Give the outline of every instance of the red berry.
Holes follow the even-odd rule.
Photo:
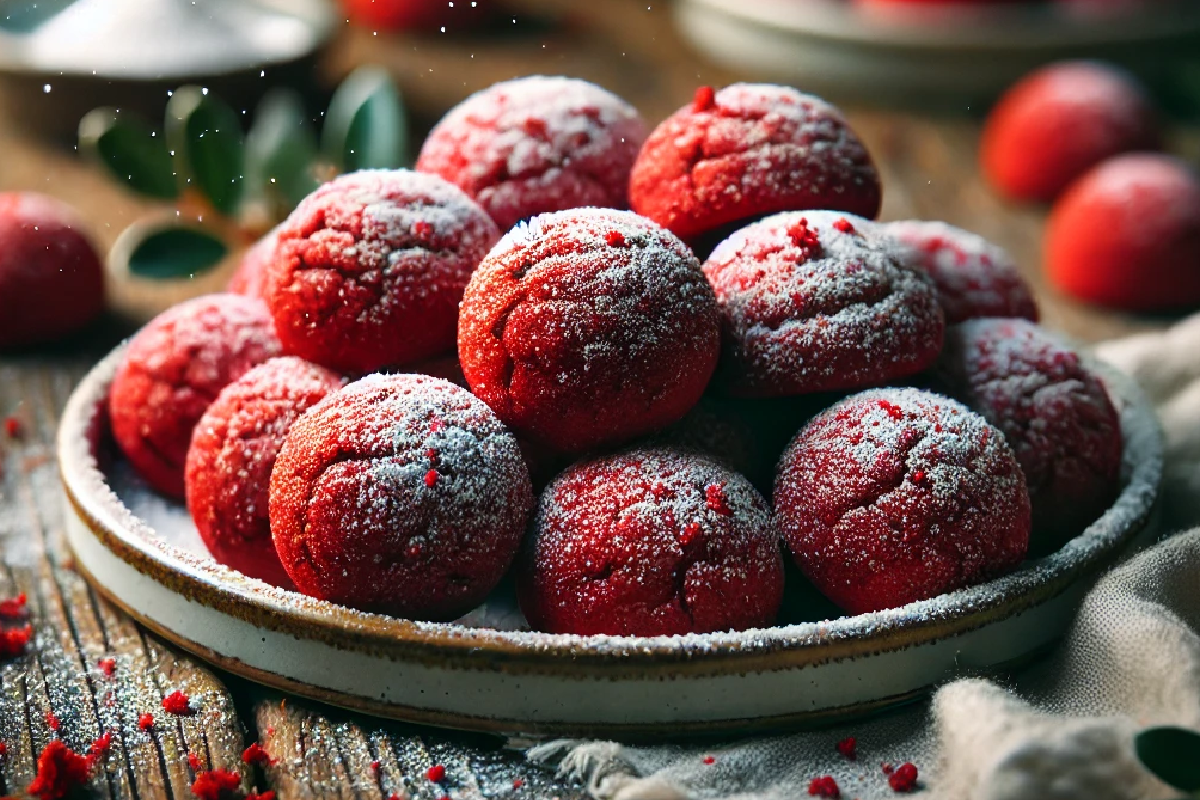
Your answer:
[[[1045,239],[1045,259],[1049,279],[1059,290],[1085,302],[1131,311],[1168,310],[1200,305],[1200,176],[1183,162],[1169,156],[1150,154],[1129,154],[1109,160],[1080,178],[1061,198],[1051,212]]]
[[[889,786],[895,791],[901,793],[913,792],[917,788],[918,780],[918,768],[910,762],[906,762],[896,768],[893,773],[889,775],[888,780]]]
[[[1159,148],[1161,138],[1155,110],[1135,78],[1113,66],[1091,62],[1063,62],[1036,71],[1013,86],[994,107],[983,130],[981,149],[982,169],[996,188],[1006,195],[1021,200],[1050,201],[1086,170],[1117,153]]]
[[[440,765],[433,765],[427,771],[426,776],[429,781],[439,783],[446,779],[446,770],[444,766]]]
[[[855,737],[848,737],[836,743],[836,749],[841,755],[850,760],[856,760],[857,756],[857,742]]]

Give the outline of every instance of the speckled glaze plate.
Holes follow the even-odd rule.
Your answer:
[[[990,583],[884,612],[740,632],[655,638],[550,635],[529,632],[504,585],[480,608],[453,624],[422,623],[364,613],[269,586],[221,566],[208,557],[185,510],[150,492],[115,454],[108,437],[104,398],[123,351],[118,349],[91,372],[76,390],[64,412],[58,446],[68,512],[68,536],[80,568],[97,590],[158,634],[226,670],[265,684],[373,714],[450,727],[496,732],[641,737],[733,732],[816,725],[912,699],[954,674],[1002,669],[1040,654],[1064,632],[1082,596],[1099,572],[1151,538],[1162,467],[1162,439],[1153,410],[1128,379],[1098,364],[1121,415],[1125,444],[1122,492],[1112,509],[1060,551]]]

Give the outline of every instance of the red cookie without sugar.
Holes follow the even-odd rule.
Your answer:
[[[509,232],[483,261],[466,290],[459,320],[459,359],[471,389],[513,429],[562,451],[578,451],[631,439],[678,421],[701,397],[719,356],[719,324],[714,292],[687,246],[667,230],[629,211],[583,209],[541,215]]]
[[[984,173],[999,191],[1015,200],[1052,201],[1077,177],[1109,157],[1128,151],[1158,149],[1162,141],[1156,112],[1142,88],[1131,75],[1112,65],[1093,62],[1063,62],[1035,71],[1007,91],[990,113],[981,137],[981,160]]]
[[[916,389],[886,389],[863,392],[838,403],[815,418],[796,436],[781,459],[774,495],[776,521],[796,563],[817,588],[840,607],[854,614],[900,606],[967,586],[1009,570],[1025,557],[1030,535],[1030,503],[1022,470],[1001,432],[957,401]]]
[[[26,346],[58,339],[82,328],[98,316],[104,308],[104,273],[100,258],[70,207],[50,197],[32,193],[4,192],[0,194],[0,349]]]
[[[518,592],[522,610],[535,629],[557,633],[653,636],[742,629],[772,625],[782,599],[784,569],[768,504],[746,479],[706,457],[662,449],[639,449],[576,464],[560,475],[543,493],[518,573]]]
[[[194,427],[221,390],[256,365],[281,353],[268,311],[260,300],[229,294],[202,296],[168,309],[145,326],[130,342],[109,391],[109,413],[114,438],[126,457],[151,486],[172,498],[184,498],[184,463]]]
[[[302,415],[291,427],[271,475],[270,517],[272,534],[281,562],[298,588],[306,594],[360,608],[417,619],[451,620],[479,604],[503,576],[516,552],[533,502],[529,476],[514,438],[487,407],[466,390],[440,379],[416,375],[372,375],[348,385]]]
[[[436,176],[401,170],[346,173],[308,195],[277,230],[278,250],[269,267],[265,298],[287,353],[347,373],[372,371],[387,366],[400,366],[453,349],[459,300],[472,272],[500,234],[485,212],[458,188]]]
[[[1005,317],[1038,320],[1038,309],[1031,290],[1006,251],[974,233],[939,222],[901,221],[877,225],[876,230],[900,243],[903,263],[923,270],[933,278],[938,290],[938,298],[948,325],[974,318]]]
[[[717,247],[703,267],[716,292],[722,316],[723,354],[717,381],[728,393],[745,396],[787,395],[873,386],[918,372],[934,362],[942,345],[943,323],[933,282],[925,273],[901,264],[892,241],[864,234],[868,221],[832,211],[779,213],[739,230]]]
[[[422,147],[415,169],[439,175],[459,186],[488,212],[502,230],[540,213],[584,207],[627,208],[628,176],[647,131],[635,109],[613,94],[587,81],[562,77],[531,76],[496,84],[475,94],[456,106],[434,127]]]
[[[271,537],[268,509],[270,473],[288,430],[298,416],[345,382],[335,373],[291,356],[268,360],[225,387],[195,427],[185,466],[186,503],[203,541],[216,560],[248,575],[278,586],[291,587],[291,582],[279,561]]]
[[[1035,556],[1053,552],[1095,520],[1115,499],[1118,489],[1123,445],[1119,417],[1100,379],[1083,365],[1076,353],[1036,325],[1020,319],[972,320],[948,330],[946,345],[938,364],[938,373],[952,393],[1002,431],[1026,475],[1034,519],[1029,551]]]
[[[701,86],[692,102],[661,123],[645,141],[630,178],[630,201],[633,209],[689,240],[727,225],[781,211],[831,208],[874,219],[882,203],[879,176],[865,147],[835,107],[818,98],[786,87],[762,84],[734,84],[719,91]]]

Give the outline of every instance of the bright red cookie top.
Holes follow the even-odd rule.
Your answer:
[[[260,298],[265,298],[269,266],[275,257],[277,245],[276,230],[272,229],[245,251],[227,285],[226,290],[231,293]]]
[[[279,252],[270,265],[266,299],[287,352],[333,369],[349,372],[366,372],[430,357],[453,348],[458,305],[470,274],[500,235],[491,219],[458,188],[436,176],[402,170],[346,173],[309,194],[277,230]]]
[[[31,345],[60,338],[82,328],[98,316],[104,308],[104,273],[100,258],[71,208],[54,198],[34,193],[0,192],[0,349]]]
[[[968,319],[991,317],[1015,317],[1037,321],[1038,309],[1031,290],[1007,252],[974,233],[939,222],[904,221],[879,224],[876,229],[901,243],[903,263],[922,269],[933,278],[938,290],[938,298],[948,325]]]
[[[1082,364],[1077,354],[1034,323],[1018,319],[972,320],[949,329],[937,370],[955,395],[1003,432],[1026,476],[1033,512],[1033,532],[1029,550],[1038,556],[1053,551],[1085,528],[1113,503],[1118,490],[1123,445],[1118,414],[1099,378]]]
[[[639,449],[576,464],[556,478],[542,495],[517,580],[522,609],[535,629],[559,633],[654,636],[751,628],[772,624],[783,596],[783,566],[767,503],[746,479],[708,458],[664,449]]]
[[[882,203],[879,177],[867,150],[836,108],[819,98],[786,87],[762,84],[734,84],[714,93],[710,87],[701,87],[693,101],[660,124],[645,141],[630,178],[630,201],[633,209],[687,239],[730,223],[784,210],[835,209],[874,219]]]
[[[589,82],[563,77],[532,76],[496,84],[471,96],[450,111],[431,131],[418,156],[416,170],[437,174],[461,187],[490,214],[502,230],[540,213],[590,206],[626,209],[628,177],[647,130],[635,109],[613,94]]]
[[[629,211],[582,209],[541,215],[509,232],[483,261],[466,290],[459,320],[459,357],[472,390],[512,428],[561,450],[574,451],[630,439],[679,420],[699,399],[713,371],[719,352],[718,315],[713,291],[689,249],[672,233]]]
[[[265,361],[225,387],[195,427],[185,465],[186,502],[202,539],[217,561],[275,585],[290,586],[271,539],[268,511],[270,473],[288,430],[299,415],[345,383],[336,373],[291,356]]]
[[[1124,310],[1141,311],[1177,309],[1200,305],[1200,178],[1189,165],[1173,157],[1154,154],[1127,154],[1106,161],[1075,182],[1056,204],[1050,216],[1044,242],[1048,278],[1058,289],[1080,300]]]
[[[981,156],[983,170],[996,189],[1016,199],[1050,201],[1089,168],[1121,152],[1158,149],[1162,141],[1156,112],[1141,86],[1131,75],[1114,66],[1095,62],[1063,62],[1037,70],[1009,89],[992,110],[982,133]]]
[[[184,463],[194,426],[222,389],[258,364],[281,353],[270,316],[260,300],[229,294],[217,294],[199,297],[170,308],[151,321],[132,338],[109,391],[109,414],[115,440],[134,467],[156,490],[175,498],[184,498]]]
[[[1008,570],[1024,559],[1030,538],[1030,506],[1024,476],[1002,433],[957,401],[916,389],[881,389],[855,394],[817,416],[797,435],[782,457],[773,497],[777,524],[800,569],[825,595],[852,614],[900,606],[966,586]]]
[[[271,476],[270,512],[272,536],[285,569],[303,593],[351,606],[418,619],[452,620],[479,604],[503,576],[518,548],[533,500],[529,477],[515,439],[485,405],[466,390],[440,379],[417,375],[371,375],[346,386],[301,416],[291,427]]]
[[[925,273],[902,264],[891,241],[864,233],[870,222],[837,212],[809,211],[774,215],[737,231],[716,248],[703,266],[720,304],[724,348],[719,379],[729,393],[751,396],[785,395],[870,386],[915,373],[934,362],[941,347],[943,324],[933,282]]]

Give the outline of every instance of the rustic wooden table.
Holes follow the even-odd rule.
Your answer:
[[[198,756],[200,768],[222,767],[241,771],[245,787],[273,788],[281,797],[441,797],[445,792],[423,777],[434,762],[447,766],[453,796],[579,797],[582,791],[530,766],[499,741],[385,723],[275,694],[214,671],[158,641],[93,593],[71,566],[71,556],[63,541],[61,502],[53,444],[57,413],[81,374],[127,331],[112,322],[54,348],[0,357],[0,416],[14,414],[25,428],[20,438],[0,440],[0,599],[26,592],[36,637],[26,656],[0,664],[0,796],[21,793],[33,777],[37,755],[54,736],[81,751],[104,730],[117,731],[105,771],[92,784],[97,793],[117,797],[188,797],[195,772],[187,754]],[[653,124],[687,101],[696,86],[752,78],[710,65],[679,41],[663,4],[625,0],[557,5],[550,0],[523,0],[511,30],[457,36],[393,37],[347,28],[323,60],[322,75],[331,80],[359,63],[385,63],[399,79],[417,119],[427,124],[467,94],[498,80],[529,73],[570,74],[593,80],[630,100]],[[1005,205],[981,183],[976,167],[978,122],[849,110],[853,123],[878,160],[885,186],[883,217],[941,219],[976,231],[1010,249],[1037,290],[1047,324],[1089,341],[1165,323],[1084,309],[1052,294],[1041,277],[1039,251],[1044,212]],[[124,226],[152,209],[111,184],[68,151],[33,141],[14,130],[11,121],[0,123],[0,190],[36,190],[61,197],[79,209],[98,242],[106,249]],[[204,709],[194,718],[173,718],[161,712],[161,698],[177,688],[189,693]],[[276,760],[263,768],[241,764],[242,749],[255,740]],[[144,712],[157,712],[152,730],[140,732],[135,721]],[[98,665],[107,656],[117,659],[111,678]],[[1196,136],[1183,135],[1183,147],[1195,146]]]

